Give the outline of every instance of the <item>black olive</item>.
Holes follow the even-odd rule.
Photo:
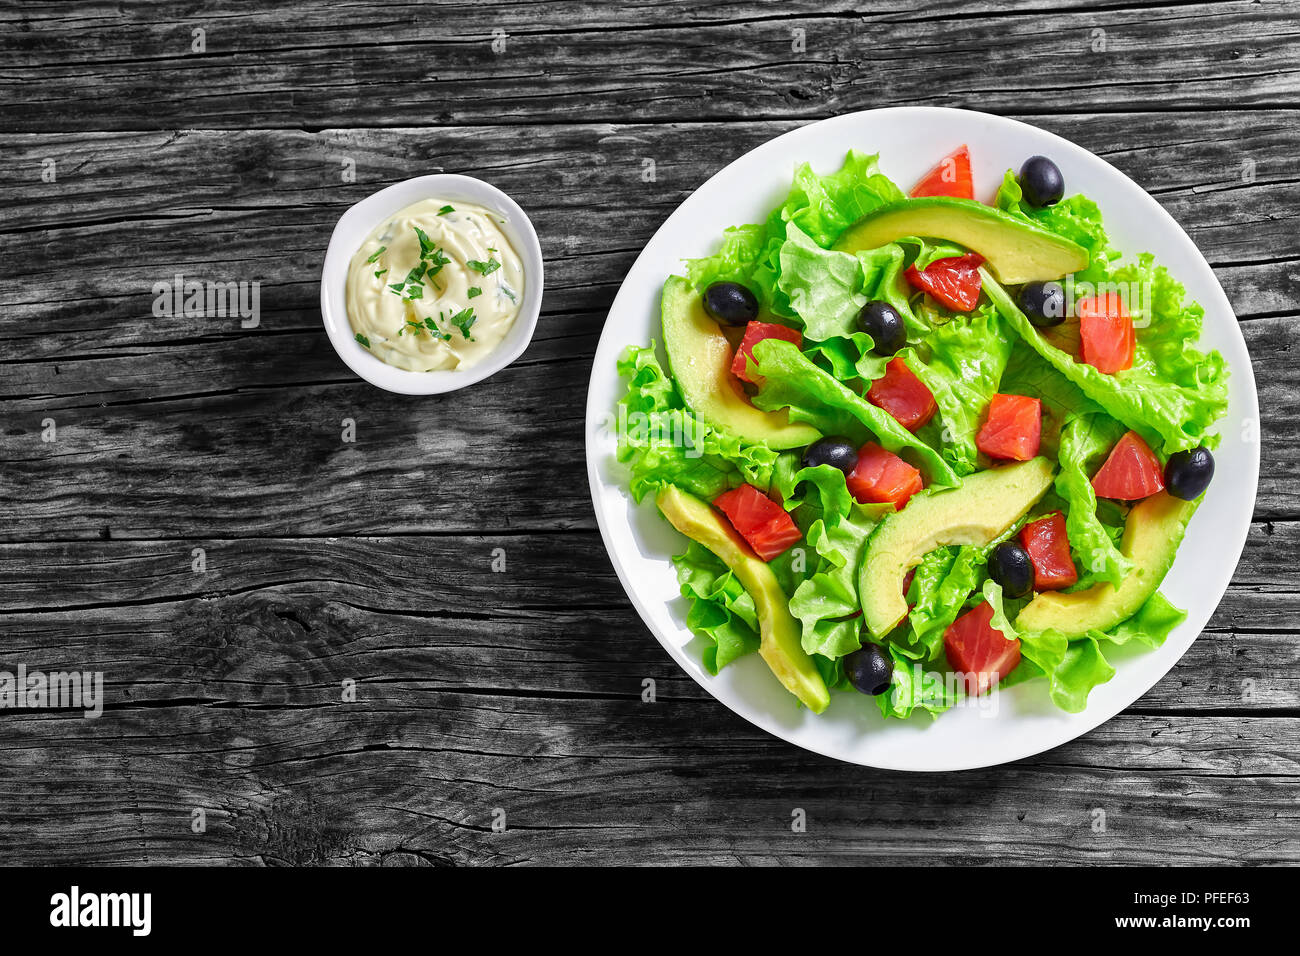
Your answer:
[[[1021,288],[1018,298],[1018,302],[1021,309],[1036,327],[1051,327],[1061,324],[1065,318],[1065,296],[1063,287],[1058,282],[1029,282]]]
[[[869,643],[844,657],[844,667],[847,678],[854,688],[860,692],[874,696],[882,694],[890,688],[894,664],[891,658],[880,646]]]
[[[1028,552],[1018,544],[1012,541],[1004,541],[994,548],[988,559],[988,572],[993,581],[1000,585],[1005,596],[1016,598],[1023,597],[1029,593],[1032,587],[1034,576],[1033,566]]]
[[[1194,500],[1205,490],[1213,477],[1215,466],[1213,457],[1208,449],[1201,445],[1193,449],[1172,454],[1167,461],[1164,474],[1166,487],[1170,494],[1178,498],[1189,501]]]
[[[803,467],[814,467],[820,465],[830,465],[848,474],[853,471],[858,462],[858,454],[856,446],[847,439],[840,436],[826,436],[809,445],[805,451],[802,460]]]
[[[1061,200],[1064,194],[1064,180],[1060,169],[1053,161],[1044,156],[1036,155],[1027,159],[1020,169],[1019,182],[1025,200],[1032,206],[1040,208],[1052,205]]]
[[[906,343],[906,329],[903,318],[897,310],[887,302],[880,300],[873,300],[864,305],[859,314],[857,323],[860,330],[871,336],[874,344],[872,351],[880,355],[895,355]]]
[[[742,326],[758,318],[759,304],[755,295],[746,286],[733,282],[714,282],[707,287],[703,295],[704,310],[714,319],[729,325]]]

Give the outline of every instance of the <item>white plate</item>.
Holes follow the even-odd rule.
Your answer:
[[[969,111],[906,106],[844,115],[791,131],[751,151],[712,177],[672,214],[639,255],[614,302],[597,350],[589,388],[586,427],[588,473],[598,522],[615,570],[643,620],[678,664],[724,705],[759,727],[802,748],[845,761],[887,769],[937,771],[991,766],[1039,753],[1088,732],[1138,699],[1174,665],[1205,626],[1225,591],[1244,546],[1253,509],[1259,468],[1258,409],[1251,364],[1230,304],[1206,261],[1172,217],[1138,185],[1092,153],[1055,135],[1012,120]],[[683,550],[686,541],[660,517],[651,500],[635,507],[626,489],[626,475],[614,459],[615,439],[608,420],[624,387],[615,369],[622,349],[661,338],[658,313],[660,287],[669,274],[682,274],[681,259],[712,255],[726,226],[761,220],[787,193],[795,166],[808,160],[819,173],[837,170],[849,148],[880,153],[882,170],[905,190],[936,162],[963,142],[970,146],[977,197],[990,198],[1005,172],[1033,154],[1047,154],[1063,169],[1068,194],[1082,192],[1100,204],[1112,242],[1129,257],[1150,250],[1207,310],[1202,345],[1222,351],[1231,369],[1230,393],[1215,477],[1161,590],[1189,616],[1158,650],[1106,649],[1117,671],[1111,681],[1093,690],[1086,711],[1071,716],[1049,703],[1044,680],[1031,681],[998,694],[993,708],[957,707],[937,717],[884,722],[873,700],[858,694],[836,693],[828,710],[819,716],[797,706],[756,655],[748,655],[712,677],[700,665],[699,644],[685,626],[686,602],[680,596],[670,556]],[[1196,706],[1196,683],[1186,690],[1188,706]]]

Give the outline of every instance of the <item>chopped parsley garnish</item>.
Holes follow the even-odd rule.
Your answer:
[[[467,291],[467,298],[473,298],[478,296],[482,294],[482,289],[478,287],[470,287]]]
[[[487,262],[475,260],[468,260],[466,265],[485,276],[489,275],[501,267],[501,263],[491,257]]]
[[[424,323],[427,329],[436,337],[441,338],[445,341],[451,338],[450,334],[441,332],[437,325],[431,317],[426,317]]]
[[[438,215],[445,215],[448,213],[455,211],[453,206],[449,205],[445,205],[439,210]]]
[[[374,274],[377,279],[381,277],[388,272],[388,269],[384,269],[382,270],[377,270]]]
[[[368,349],[370,348],[370,343],[368,337],[360,333],[355,333],[355,340],[364,347]]]
[[[450,317],[448,321],[460,330],[462,335],[468,340],[473,340],[469,333],[476,320],[473,307],[469,307],[454,314]]]
[[[508,287],[503,284],[499,284],[499,291],[510,299],[513,303],[517,303],[517,298],[514,292]]]
[[[366,260],[367,264],[374,263],[386,250],[387,246],[381,246]]]
[[[428,259],[436,249],[436,245],[424,231],[417,226],[413,227],[417,235],[420,246],[420,259]]]
[[[417,266],[410,270],[404,279],[400,282],[387,285],[394,293],[408,300],[421,299],[424,293],[424,288],[422,279],[428,267],[422,260]]]
[[[451,260],[445,256],[440,248],[434,248],[427,257],[429,263],[428,268],[428,275],[431,277],[441,271],[442,267],[449,263]]]

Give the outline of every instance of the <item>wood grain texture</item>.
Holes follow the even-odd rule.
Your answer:
[[[169,129],[180,115],[188,126],[227,128],[432,125],[554,122],[557,117],[610,122],[682,119],[790,119],[896,104],[967,106],[1002,112],[1024,109],[1030,99],[1038,112],[1134,110],[1156,101],[1167,107],[1284,107],[1297,105],[1297,17],[1290,3],[1154,4],[1107,10],[1064,5],[1054,14],[1012,5],[982,5],[966,16],[934,3],[921,13],[894,1],[881,8],[833,6],[827,11],[752,2],[739,17],[730,3],[713,15],[705,4],[683,18],[684,5],[646,4],[625,24],[620,5],[514,5],[450,5],[436,17],[423,5],[355,4],[345,17],[326,3],[311,4],[302,24],[295,9],[249,16],[237,8],[199,12],[187,3],[151,5],[144,14],[97,32],[104,9],[49,14],[6,32],[4,45],[25,71],[41,71],[42,82],[15,95],[24,73],[5,75],[0,118],[12,129]],[[194,29],[204,29],[205,53],[192,53]],[[493,52],[493,30],[506,31],[504,52]]]
[[[0,268],[0,666],[103,671],[106,712],[0,711],[0,861],[380,865],[668,863],[1300,862],[1300,377],[1292,352],[1300,328],[1295,129],[1300,121],[1300,20],[1294,3],[1035,3],[847,2],[300,4],[1,4]],[[1253,359],[1263,417],[1262,478],[1242,564],[1208,628],[1174,669],[1128,711],[1067,746],[1004,768],[950,775],[902,775],[840,765],[773,740],[721,707],[661,651],[626,600],[596,532],[585,480],[582,422],[591,357],[617,286],[644,244],[676,205],[728,161],[805,121],[854,109],[908,103],[970,106],[1027,120],[1091,148],[1151,191],[1198,243],[1230,296]],[[410,400],[361,385],[337,359],[320,329],[317,277],[329,232],[344,208],[385,184],[438,170],[482,175],[517,197],[536,223],[547,259],[547,298],[536,338],[524,358],[472,396]],[[232,319],[155,319],[152,284],[175,275],[261,283],[262,326],[245,331]],[[205,29],[207,53],[188,53],[194,27]],[[808,832],[790,832],[793,809],[807,811]],[[356,421],[357,442],[341,441],[342,420]],[[506,31],[506,53],[492,53],[493,29]],[[192,571],[193,549],[204,548],[207,571]]]

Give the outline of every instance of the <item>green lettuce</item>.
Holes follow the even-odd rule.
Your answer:
[[[791,613],[800,620],[802,644],[805,651],[835,660],[861,647],[862,620],[860,614],[861,601],[858,591],[858,572],[868,539],[886,506],[855,504],[847,515],[843,515],[831,526],[822,517],[813,522],[806,534],[807,543],[814,549],[818,559],[817,570],[794,591],[789,604]]]
[[[745,481],[763,490],[767,489],[778,454],[764,444],[750,443],[702,422],[686,409],[672,379],[658,362],[653,343],[647,348],[628,347],[618,362],[619,373],[628,379],[628,388],[617,409],[618,460],[629,468],[632,495],[637,501],[667,484],[673,484],[707,500]]]
[[[943,425],[940,434],[943,455],[959,476],[973,473],[979,466],[976,436],[993,395],[998,392],[1002,375],[1011,353],[1013,340],[1005,321],[995,309],[985,307],[968,316],[961,316],[933,330],[921,348],[907,350],[903,355],[904,362],[929,390],[935,399]]]
[[[1114,539],[1114,532],[1098,517],[1098,503],[1090,478],[1125,431],[1125,427],[1094,406],[1074,413],[1067,419],[1061,434],[1059,454],[1060,469],[1055,484],[1056,492],[1069,503],[1065,514],[1067,535],[1076,560],[1089,580],[1107,581],[1117,587],[1133,567],[1132,562],[1121,553]]]
[[[784,500],[786,509],[793,511],[813,552],[814,564],[790,594],[789,610],[800,620],[803,649],[833,661],[859,648],[861,627],[858,573],[867,540],[876,524],[893,506],[857,503],[848,491],[844,473],[829,465],[800,468],[797,454],[784,453],[773,472],[773,492]]]
[[[978,589],[986,574],[986,551],[972,546],[938,548],[925,556],[917,567],[909,593],[909,601],[913,604],[908,617],[908,626],[903,632],[914,656],[920,654],[924,660],[938,661],[942,653],[944,633],[962,612],[968,597]]]
[[[859,442],[870,436],[887,450],[906,458],[910,456],[934,486],[955,486],[960,483],[957,475],[939,453],[903,427],[888,413],[873,405],[815,364],[791,343],[767,338],[752,349],[756,370],[765,382],[753,402],[765,410],[789,408],[791,421],[812,423],[826,435],[843,435]]]
[[[702,654],[702,661],[708,673],[715,674],[733,660],[758,650],[760,642],[756,609],[753,600],[722,561],[697,542],[689,541],[686,551],[673,559],[681,592],[689,604],[687,624],[691,631],[708,642]]]
[[[764,223],[737,226],[726,230],[720,248],[713,256],[687,261],[687,277],[700,290],[715,281],[734,281],[748,286],[768,309],[787,318],[793,313],[788,297],[776,284],[781,271],[779,257],[790,223],[824,249],[830,246],[849,225],[880,206],[903,198],[902,191],[878,170],[877,156],[850,150],[840,170],[828,175],[817,175],[806,162],[795,171],[792,187],[784,203],[772,212]]]
[[[714,674],[733,660],[758,650],[760,641],[756,606],[752,598],[724,562],[702,545],[688,539],[686,551],[673,558],[681,593],[688,603],[687,627],[706,643],[701,657],[707,670]],[[800,545],[768,562],[784,594],[793,594],[808,575]]]
[[[804,163],[795,171],[792,189],[786,201],[777,213],[783,221],[794,224],[821,246],[829,248],[849,226],[881,206],[906,198],[900,188],[878,170],[878,155],[850,150],[840,170],[830,175],[816,175],[808,163]]]
[[[852,385],[856,379],[865,384],[882,376],[890,357],[877,354],[873,338],[859,329],[856,317],[869,300],[887,301],[903,318],[909,344],[920,345],[933,327],[914,310],[903,272],[910,263],[923,268],[934,259],[961,254],[962,250],[955,245],[908,237],[883,246],[852,254],[825,249],[791,223],[778,255],[779,264],[778,289],[785,297],[795,318],[803,323],[804,350],[840,380]]]
[[[1159,647],[1176,626],[1186,619],[1187,613],[1175,607],[1157,590],[1134,615],[1105,634],[1104,638],[1120,646],[1134,640],[1153,648]]]
[[[896,645],[887,643],[886,648],[892,658],[894,666],[889,691],[874,698],[884,718],[906,718],[919,709],[928,713],[932,718],[952,707],[963,695],[955,691],[943,673],[925,669],[921,663],[912,659]]]
[[[1187,617],[1158,592],[1148,599],[1135,615],[1109,632],[1092,631],[1079,637],[1069,638],[1057,631],[1017,632],[1003,611],[1001,588],[992,580],[984,582],[984,597],[995,607],[991,624],[1010,639],[1020,639],[1022,662],[1003,682],[1001,686],[1010,686],[1040,676],[1047,676],[1049,695],[1054,704],[1067,712],[1076,713],[1085,709],[1090,692],[1095,687],[1110,680],[1116,671],[1105,658],[1103,647],[1106,642],[1121,645],[1134,639],[1153,648],[1161,645],[1170,632]]]

